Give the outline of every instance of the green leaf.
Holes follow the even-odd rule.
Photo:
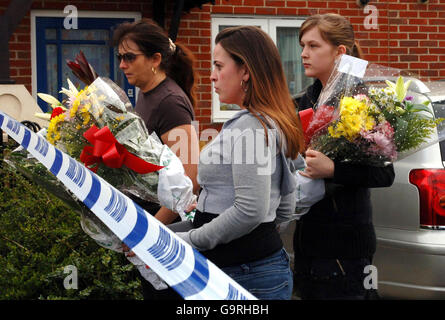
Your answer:
[[[433,116],[434,118],[434,115],[430,108],[427,106],[423,104],[414,104],[410,109],[411,112],[418,112],[423,111],[427,112]]]
[[[411,82],[411,80],[408,80],[405,84],[402,76],[399,76],[397,80],[395,91],[397,97],[400,102],[403,103],[403,101],[406,96],[408,88]]]
[[[397,148],[398,146],[398,149],[400,145],[403,144],[402,138],[406,137],[406,133],[408,128],[408,121],[405,120],[401,118],[397,118],[396,121],[396,128],[394,136]]]

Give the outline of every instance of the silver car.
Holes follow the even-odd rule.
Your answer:
[[[373,263],[378,269],[378,291],[380,296],[384,298],[409,299],[445,299],[445,171],[444,167],[445,155],[445,141],[434,144],[395,163],[395,181],[391,187],[371,189],[371,193],[373,209],[373,219],[377,236],[377,249]],[[426,90],[420,84],[416,91],[422,93],[425,98],[431,100],[434,112],[436,117],[445,117],[445,81],[426,83]]]

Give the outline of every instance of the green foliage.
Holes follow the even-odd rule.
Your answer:
[[[84,233],[80,226],[78,214],[68,208],[58,199],[11,169],[3,162],[0,171],[0,299],[54,299],[58,300],[73,299],[142,299],[140,282],[137,276],[137,271],[124,255],[102,248]],[[64,289],[64,279],[71,273],[64,273],[64,268],[69,265],[76,265],[78,273],[78,289]]]

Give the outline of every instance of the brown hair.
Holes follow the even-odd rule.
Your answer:
[[[308,17],[301,26],[299,34],[299,40],[301,41],[302,36],[308,31],[315,27],[319,28],[321,36],[324,40],[335,46],[344,45],[346,48],[346,54],[360,58],[363,56],[362,51],[357,41],[355,40],[353,27],[347,19],[340,15],[332,13],[328,13],[326,14],[318,14]]]
[[[250,77],[245,86],[246,93],[243,104],[261,123],[265,129],[267,140],[267,132],[264,121],[267,123],[267,118],[272,119],[278,126],[281,130],[286,138],[287,147],[286,155],[291,158],[296,158],[299,152],[302,152],[304,145],[301,124],[296,112],[287,84],[280,56],[277,48],[270,37],[258,27],[248,26],[225,28],[216,36],[215,44],[220,44],[230,55],[238,65],[244,65],[248,70]],[[257,114],[262,115],[262,120]]]
[[[175,43],[175,50],[170,47],[170,40],[162,28],[150,19],[143,19],[136,22],[126,22],[119,25],[114,32],[113,37],[113,46],[119,45],[125,40],[129,39],[136,43],[146,57],[151,57],[156,53],[160,53],[162,58],[160,68],[181,87],[188,97],[195,108],[196,104],[196,88],[197,74],[193,68],[195,59],[190,50],[180,43]]]

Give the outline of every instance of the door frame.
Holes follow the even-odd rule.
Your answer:
[[[37,101],[37,51],[36,26],[36,18],[39,17],[58,18],[62,18],[68,16],[61,10],[31,10],[30,16],[31,20],[31,65],[32,77],[31,75],[32,94],[33,98]],[[78,10],[78,18],[101,18],[134,19],[135,21],[140,20],[142,16],[140,12],[122,12],[100,11],[88,11]],[[137,98],[137,89],[135,95]]]

